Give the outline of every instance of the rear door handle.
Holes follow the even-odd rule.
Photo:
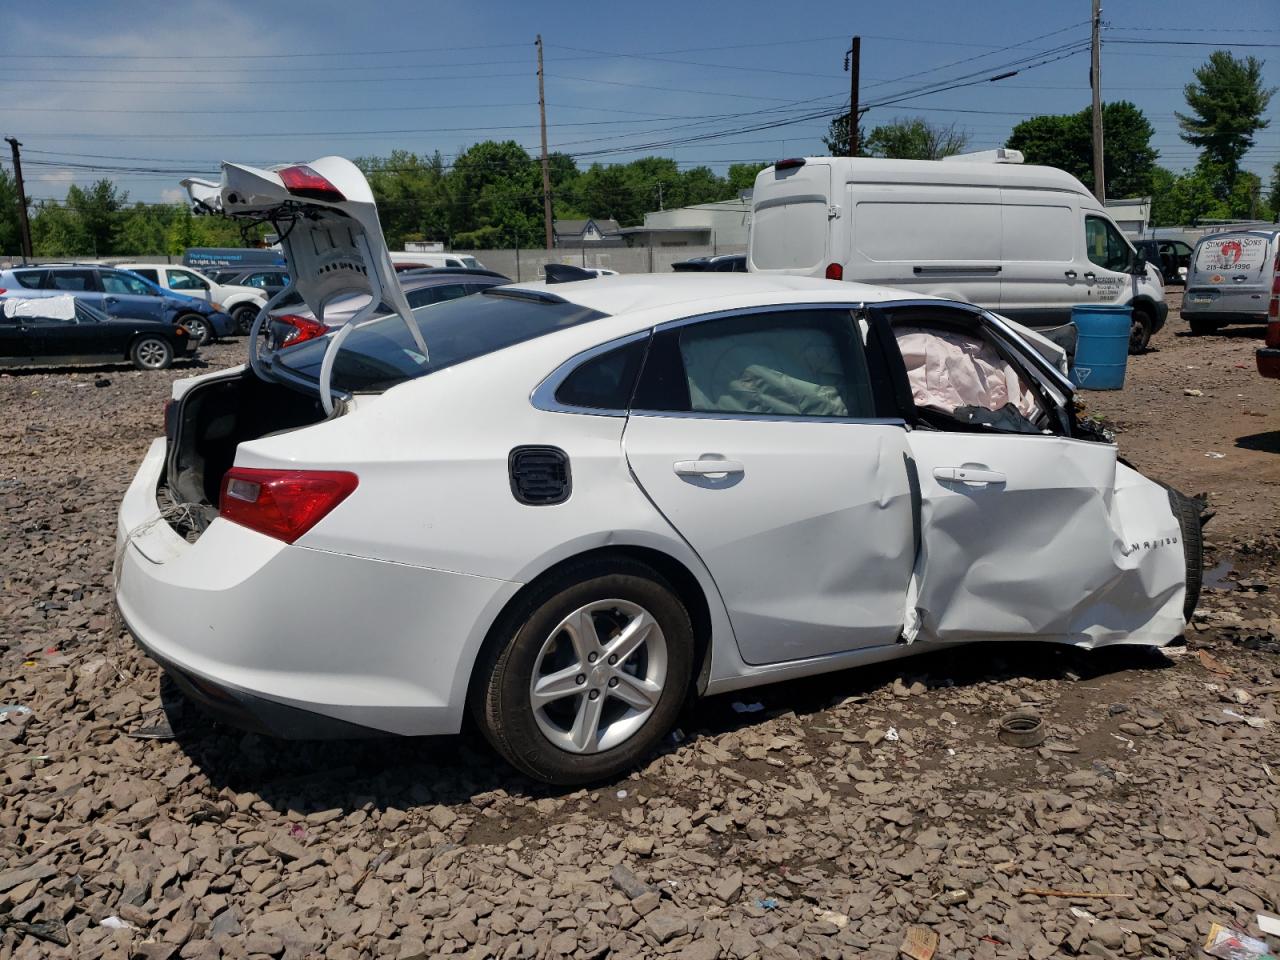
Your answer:
[[[1067,270],[1064,274],[1066,278],[1071,279],[1076,279],[1078,275],[1075,270]]]
[[[964,467],[937,467],[933,472],[935,479],[942,481],[971,483],[1004,484],[1007,480],[1006,475],[1000,472],[987,469]]]
[[[674,470],[677,475],[684,476],[712,476],[744,473],[744,467],[741,462],[723,459],[700,459],[696,460],[675,461]]]

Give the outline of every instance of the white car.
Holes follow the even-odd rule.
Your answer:
[[[287,737],[456,733],[469,710],[498,752],[528,775],[567,785],[613,776],[641,760],[670,729],[687,698],[851,667],[976,640],[1041,640],[1092,648],[1115,644],[1165,645],[1181,634],[1199,591],[1200,531],[1196,505],[1118,462],[1116,448],[1075,421],[1070,382],[1004,319],[968,304],[909,297],[895,290],[809,278],[671,274],[512,285],[410,311],[399,292],[367,183],[347,160],[269,170],[225,165],[222,185],[189,185],[226,214],[291,221],[282,238],[294,283],[312,308],[360,288],[397,310],[235,368],[176,383],[166,437],[154,440],[120,507],[116,583],[118,607],[137,640],[191,696],[230,721]]]
[[[147,263],[118,263],[113,266],[138,274],[168,290],[210,301],[236,320],[237,329],[242,333],[247,333],[267,299],[267,293],[260,288],[231,284],[219,284],[194,269],[179,265]]]

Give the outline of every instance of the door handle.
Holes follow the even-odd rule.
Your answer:
[[[676,474],[682,476],[712,476],[744,473],[744,467],[741,462],[723,459],[701,459],[693,460],[676,461],[673,466]]]
[[[933,472],[935,479],[942,481],[970,483],[991,483],[1002,484],[1007,481],[1006,475],[1000,472],[982,468],[958,467],[937,467]]]
[[[1084,274],[1084,278],[1091,281],[1096,279],[1096,273],[1091,271]]]
[[[1075,270],[1071,269],[1064,272],[1065,278],[1072,279],[1076,279],[1078,275]]]

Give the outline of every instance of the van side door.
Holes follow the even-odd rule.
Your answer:
[[[1000,313],[1026,326],[1035,327],[1056,326],[1070,321],[1072,305],[1085,299],[1086,282],[1076,258],[1079,214],[1068,197],[1034,191],[1002,188],[1002,261]]]

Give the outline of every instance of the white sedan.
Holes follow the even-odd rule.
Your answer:
[[[226,720],[286,737],[456,733],[469,710],[497,751],[528,775],[568,785],[613,776],[644,758],[670,729],[688,699],[979,640],[1042,640],[1091,648],[1118,643],[1164,645],[1181,635],[1199,590],[1200,532],[1197,506],[1118,462],[1116,448],[1075,420],[1070,383],[1043,354],[1053,349],[981,308],[852,283],[732,274],[642,275],[508,286],[412,311],[402,300],[365,179],[347,161],[331,158],[268,171],[227,164],[221,185],[192,186],[206,207],[226,214],[276,220],[296,287],[319,316],[327,300],[363,290],[396,313],[351,323],[338,333],[175,385],[165,437],[154,441],[121,505],[116,573],[118,607],[139,642],[189,694]]]

